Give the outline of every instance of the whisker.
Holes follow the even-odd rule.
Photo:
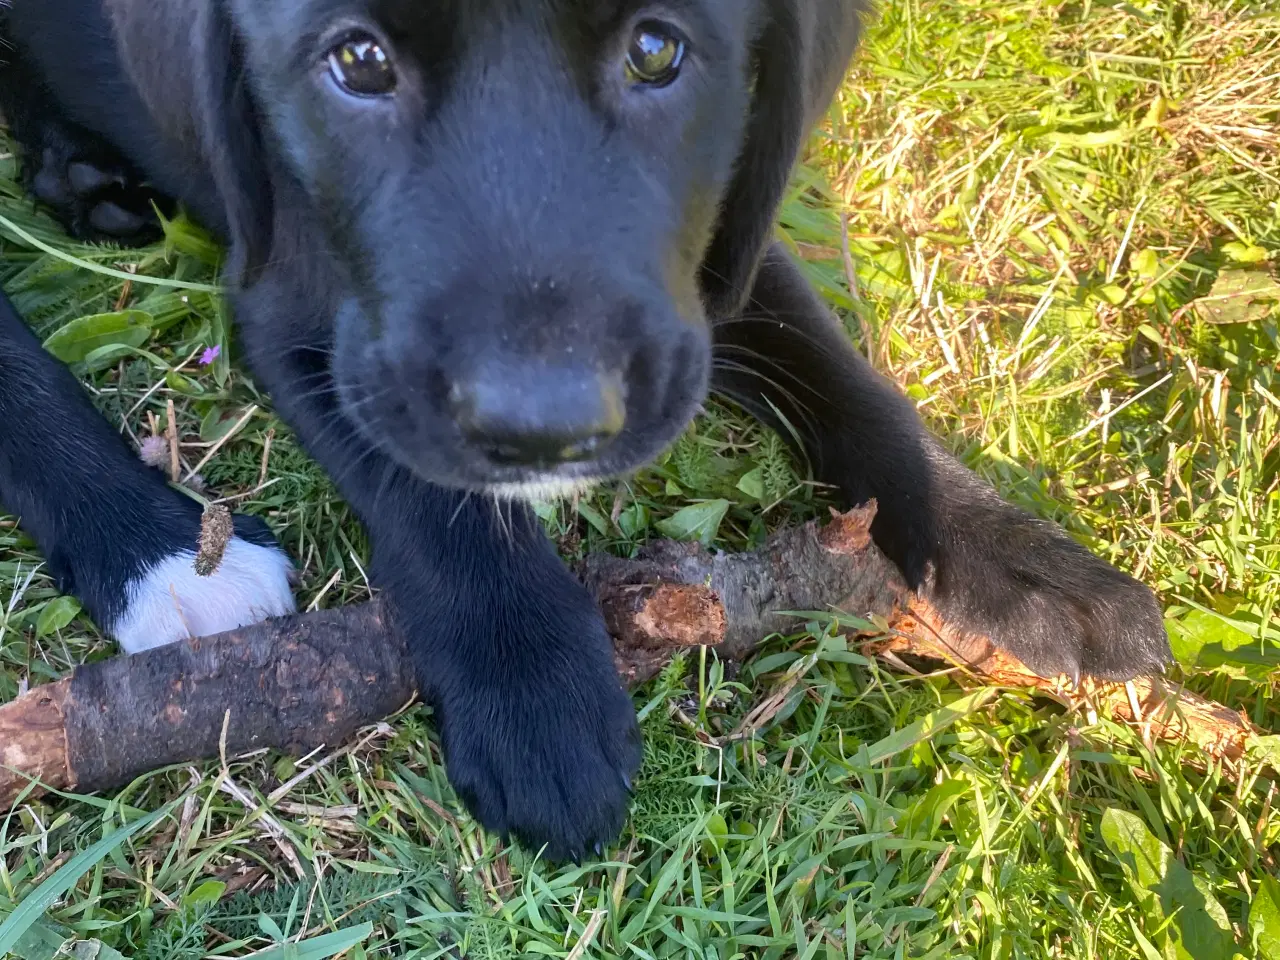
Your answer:
[[[472,494],[472,490],[465,490],[457,506],[450,517],[447,527],[451,528],[458,517],[471,500]]]
[[[758,368],[726,358],[714,358],[712,369],[738,373],[755,378],[770,387],[809,418],[815,416],[813,409],[788,388],[770,377]],[[782,373],[801,385],[811,390],[813,389],[786,370],[779,367],[778,372]],[[724,386],[715,382],[713,377],[712,390],[717,393],[726,393]]]

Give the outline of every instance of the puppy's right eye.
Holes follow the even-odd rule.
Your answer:
[[[654,87],[664,87],[674,81],[681,68],[685,53],[685,44],[673,29],[655,21],[641,23],[634,31],[626,56],[626,73],[631,82]]]
[[[379,42],[370,34],[358,33],[347,37],[343,42],[333,48],[328,55],[329,70],[333,80],[345,91],[358,97],[380,97],[387,96],[394,92],[396,85],[396,74],[390,59]]]

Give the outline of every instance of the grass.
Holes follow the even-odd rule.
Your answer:
[[[78,956],[353,956],[813,958],[1280,956],[1279,817],[1273,769],[1257,757],[1232,774],[1103,716],[1069,714],[1016,690],[983,691],[955,675],[895,675],[815,624],[801,624],[734,675],[696,656],[638,693],[648,747],[629,828],[607,861],[555,870],[477,831],[448,790],[427,715],[414,710],[307,764],[269,754],[149,774],[113,797],[29,800],[0,822],[0,913],[28,910],[14,956],[47,958],[69,937]],[[1088,545],[1160,591],[1186,683],[1280,731],[1280,308],[1265,296],[1280,249],[1280,6],[1224,0],[1041,3],[1036,0],[895,0],[885,6],[785,208],[784,229],[861,346],[910,393],[932,425],[1009,498],[1065,524]],[[303,565],[302,604],[335,605],[367,598],[364,540],[348,511],[236,367],[225,316],[209,292],[211,249],[179,224],[170,255],[74,247],[19,197],[11,158],[0,167],[0,280],[43,335],[63,329],[61,349],[89,355],[84,371],[105,414],[142,437],[172,399],[191,463],[260,404],[200,472],[268,520]],[[816,497],[772,436],[715,407],[654,469],[597,496],[543,511],[567,550],[629,550],[649,538],[722,514],[713,541],[737,548],[815,512]],[[0,701],[113,649],[54,589],[20,530],[0,520]],[[718,740],[752,706],[785,688],[798,677],[770,724],[748,743]],[[146,311],[141,335],[81,319],[124,307]],[[180,289],[120,279],[133,271],[195,285]],[[948,708],[956,722],[939,729],[912,724]],[[272,793],[299,770],[312,771],[280,796]],[[68,256],[117,272],[109,276],[68,263]],[[209,367],[196,360],[212,344],[222,351]],[[173,806],[151,826],[137,818]]]

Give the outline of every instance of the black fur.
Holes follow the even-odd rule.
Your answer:
[[[851,502],[879,499],[874,538],[956,625],[989,634],[1036,669],[1119,678],[1160,669],[1169,654],[1155,597],[1051,526],[1007,505],[928,436],[907,400],[870,369],[785,255],[768,244],[778,205],[803,139],[837,88],[857,40],[857,0],[684,0],[651,8],[634,0],[445,0],[425,7],[405,0],[171,0],[15,0],[6,29],[17,50],[0,76],[0,97],[39,193],[74,233],[129,234],[103,205],[136,212],[155,192],[177,198],[228,241],[232,301],[251,366],[312,454],[329,470],[370,531],[375,576],[409,637],[424,689],[437,706],[452,781],[483,824],[561,857],[580,855],[617,834],[641,751],[632,708],[616,680],[603,620],[522,505],[500,515],[480,492],[515,484],[607,477],[639,467],[677,436],[704,398],[715,366],[715,387],[772,423],[780,411],[818,472]],[[0,343],[1,494],[51,555],[70,548],[91,568],[111,562],[106,550],[147,552],[129,533],[90,523],[91,544],[47,520],[69,500],[116,486],[161,490],[75,395],[70,379],[22,339],[7,314]],[[337,25],[354,22],[382,36],[401,73],[394,100],[357,103],[327,80],[323,55]],[[50,454],[73,480],[38,495],[22,465],[34,441],[34,410],[9,388],[10,368],[51,393],[66,422],[54,435],[103,451],[100,471],[71,469],[81,453],[56,445]],[[621,56],[637,19],[671,17],[689,39],[683,75],[664,90],[634,89],[622,81]],[[71,161],[85,161],[104,173],[90,188],[72,188]],[[110,594],[100,570],[75,574],[77,590]],[[597,430],[613,402],[624,405],[620,432]],[[594,444],[563,452],[589,432]]]

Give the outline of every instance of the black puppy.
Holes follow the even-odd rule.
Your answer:
[[[875,540],[953,623],[990,635],[1037,670],[1118,678],[1161,669],[1169,650],[1152,592],[1091,555],[1057,528],[1006,504],[926,433],[908,402],[870,368],[770,235],[797,151],[839,85],[857,40],[858,0],[245,0],[14,0],[3,28],[11,44],[0,90],[32,190],[79,236],[133,239],[147,231],[152,197],[174,197],[229,242],[226,276],[251,370],[363,519],[373,542],[373,571],[411,644],[424,690],[437,707],[452,783],[482,824],[562,857],[589,851],[619,831],[640,749],[632,705],[617,683],[603,620],[522,504],[501,524],[490,500],[562,493],[640,467],[676,438],[712,387],[798,438],[817,475],[853,503],[878,498]],[[65,586],[130,650],[289,609],[286,561],[262,530],[245,523],[220,581],[203,583],[189,569],[198,520],[192,507],[143,467],[9,311],[0,315],[0,496],[36,538]]]

